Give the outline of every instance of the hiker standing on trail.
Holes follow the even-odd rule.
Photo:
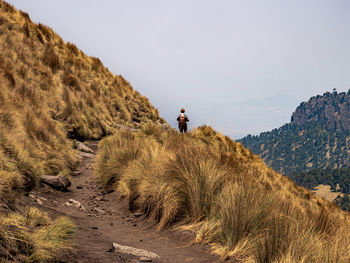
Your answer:
[[[182,133],[186,133],[187,131],[187,122],[189,122],[189,120],[187,116],[187,115],[183,114],[185,113],[185,108],[184,110],[182,107],[181,112],[177,119],[178,123],[179,131]]]

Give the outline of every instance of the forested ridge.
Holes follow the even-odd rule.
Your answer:
[[[256,154],[260,155],[267,164],[274,169],[282,173],[289,175],[293,173],[314,169],[337,168],[346,167],[350,160],[350,147],[349,142],[350,136],[349,127],[350,97],[349,92],[344,92],[338,93],[335,91],[332,93],[327,92],[320,96],[320,95],[313,97],[307,102],[303,102],[292,115],[291,122],[269,132],[264,132],[257,136],[253,136],[249,135],[240,140],[246,147],[251,149]]]

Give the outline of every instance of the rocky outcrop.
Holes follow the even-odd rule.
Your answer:
[[[350,130],[350,90],[346,93],[344,92],[338,93],[335,91],[331,93],[329,92],[324,93],[322,96],[318,95],[310,98],[308,102],[302,102],[298,107],[293,114],[291,118],[291,123],[293,124],[302,125],[313,122],[316,122],[322,125],[325,129],[337,131]]]

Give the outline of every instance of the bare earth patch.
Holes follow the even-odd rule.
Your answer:
[[[344,195],[340,192],[335,192],[331,191],[331,186],[329,185],[324,185],[320,184],[322,185],[317,186],[313,192],[317,195],[329,201],[333,202],[336,198],[338,195],[342,196]]]

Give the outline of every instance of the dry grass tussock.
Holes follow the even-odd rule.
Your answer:
[[[128,126],[134,128],[147,121],[154,121],[163,122],[155,108],[150,104],[148,100],[137,92],[120,76],[116,76],[107,70],[97,58],[88,57],[72,43],[66,43],[53,31],[45,25],[33,23],[27,14],[17,10],[12,6],[4,1],[0,0],[0,205],[13,207],[17,195],[25,191],[29,191],[37,185],[41,175],[68,175],[70,171],[77,163],[77,158],[72,143],[67,137],[84,140],[89,139],[97,139],[111,133],[119,125]],[[0,229],[7,229],[0,238],[0,242],[4,240],[11,240],[25,233],[23,226],[6,228],[0,220]],[[6,242],[2,249],[11,254],[11,249],[6,247]],[[45,232],[35,232],[39,234],[45,235]],[[46,242],[39,246],[44,247]]]
[[[350,226],[349,215],[340,210],[333,204],[317,197],[309,191],[296,185],[288,179],[268,168],[263,161],[241,145],[216,132],[208,126],[201,127],[188,134],[182,135],[172,131],[166,131],[156,125],[147,125],[137,132],[121,131],[102,140],[99,146],[99,153],[96,160],[96,176],[105,188],[118,190],[129,202],[131,210],[140,209],[149,217],[154,219],[160,229],[171,227],[179,227],[189,229],[197,233],[194,241],[211,244],[214,252],[224,257],[229,257],[249,262],[350,262]]]
[[[64,217],[59,218],[53,221],[44,213],[35,208],[26,208],[25,214],[21,215],[16,213],[5,215],[0,215],[0,261],[3,262],[48,262],[58,257],[63,254],[73,252],[73,245],[72,240],[75,229],[74,225],[68,218]]]

